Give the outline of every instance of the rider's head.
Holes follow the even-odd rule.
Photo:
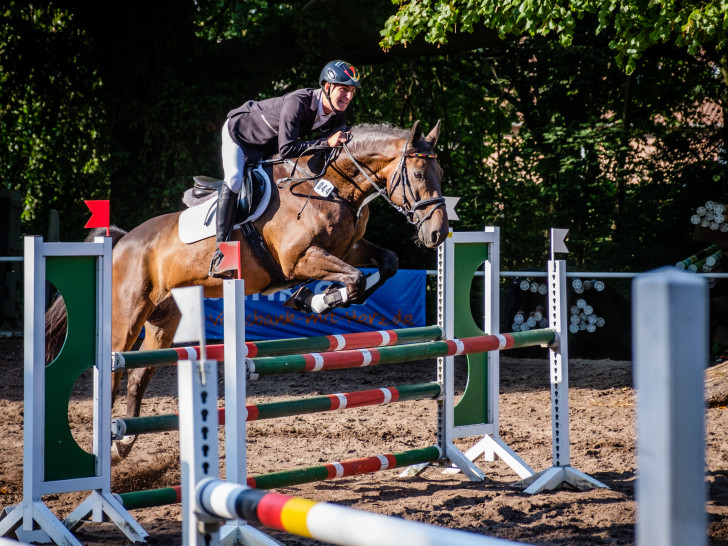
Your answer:
[[[361,88],[359,72],[355,67],[344,61],[340,60],[336,60],[326,64],[322,70],[319,79],[320,84],[327,99],[324,103],[324,109],[342,112],[347,108],[357,89]]]

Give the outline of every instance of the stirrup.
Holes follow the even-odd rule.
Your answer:
[[[218,248],[213,255],[211,261],[208,273],[208,276],[216,278],[229,279],[235,279],[234,270],[218,271],[217,268],[220,263],[224,257],[222,251]]]

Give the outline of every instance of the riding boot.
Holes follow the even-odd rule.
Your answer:
[[[232,277],[230,273],[226,274],[218,269],[218,266],[223,257],[222,252],[219,247],[219,243],[228,241],[231,235],[233,229],[236,209],[238,200],[238,193],[233,191],[224,183],[219,194],[216,216],[216,240],[218,244],[218,248],[212,258],[209,272],[209,276],[220,277]]]

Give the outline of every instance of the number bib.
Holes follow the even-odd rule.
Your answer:
[[[314,191],[323,197],[328,197],[334,189],[334,185],[329,181],[322,178],[315,184]]]

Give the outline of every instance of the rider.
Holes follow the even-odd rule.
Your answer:
[[[294,91],[283,96],[257,101],[251,100],[229,112],[222,129],[222,157],[224,173],[224,183],[218,198],[216,239],[218,247],[211,261],[209,276],[225,276],[218,266],[222,258],[218,243],[227,241],[231,236],[234,223],[237,201],[246,199],[243,178],[246,161],[256,162],[276,152],[283,158],[289,158],[345,143],[346,110],[360,85],[358,69],[341,59],[326,63],[319,77],[320,89],[307,88]],[[309,135],[314,130],[320,130],[325,136],[312,140],[298,140]]]

